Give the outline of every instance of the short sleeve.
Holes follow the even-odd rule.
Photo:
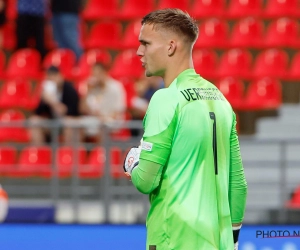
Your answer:
[[[161,89],[156,92],[153,96],[151,100],[146,114],[143,121],[144,129],[143,141],[141,145],[142,149],[140,157],[142,159],[154,162],[160,164],[164,166],[168,160],[171,150],[174,135],[176,127],[178,114],[177,107],[178,107],[177,103],[176,98],[169,89]]]

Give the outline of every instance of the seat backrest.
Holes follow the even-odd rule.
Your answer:
[[[46,55],[43,61],[43,68],[46,69],[52,65],[58,67],[64,75],[70,74],[70,73],[75,65],[76,61],[76,56],[74,52],[72,50],[68,49],[54,49]]]
[[[41,57],[38,51],[34,49],[21,49],[13,53],[9,60],[7,70],[7,76],[10,77],[22,77],[33,78],[37,77],[40,73]]]
[[[225,52],[222,56],[220,60],[220,63],[218,72],[219,76],[223,77],[224,76],[234,76],[238,77],[245,78],[250,75],[250,71],[252,66],[252,57],[249,51],[244,50],[240,49],[232,49],[230,50]]]
[[[289,77],[296,79],[299,79],[300,77],[300,52],[299,52],[295,54],[291,62],[291,64],[289,72]]]
[[[174,8],[178,8],[184,11],[188,10],[189,8],[189,1],[187,0],[160,0],[158,4],[157,9]]]
[[[246,100],[247,105],[259,106],[263,106],[265,108],[278,108],[279,106],[282,102],[282,95],[281,86],[280,82],[269,77],[264,77],[266,78],[259,79],[251,83],[250,83],[249,87],[247,91]]]
[[[258,16],[261,14],[263,7],[263,1],[261,0],[231,0],[228,9],[228,18],[239,18],[247,16]]]
[[[205,21],[200,25],[199,30],[199,36],[195,44],[195,47],[211,47],[222,48],[227,46],[228,40],[228,32],[229,28],[227,22],[224,22],[217,18],[212,18]]]
[[[78,157],[78,163],[80,164],[84,164],[86,160],[86,150],[82,147],[81,147],[78,149],[77,150],[72,147],[65,146],[61,146],[63,147],[58,148],[56,156],[58,166],[72,168],[76,161],[76,157]]]
[[[221,78],[217,83],[216,81],[216,86],[217,86],[224,96],[230,103],[234,108],[238,108],[242,105],[244,94],[244,85],[242,81],[236,78],[232,77]]]
[[[296,10],[299,9],[299,1],[295,0],[268,0],[265,7],[264,16],[267,17],[273,18],[285,16],[295,16],[296,14]]]
[[[142,64],[139,57],[136,55],[136,51],[134,50],[124,50],[117,55],[113,63],[110,73],[112,76],[117,78],[126,76],[129,77],[140,78],[143,72]]]
[[[118,1],[116,0],[108,0],[110,1],[104,0],[91,0],[87,1],[87,4],[82,14],[84,18],[88,20],[97,19],[104,17],[113,17],[117,14],[118,6]]]
[[[203,49],[199,50],[194,50],[193,55],[193,59],[195,71],[205,78],[214,78],[216,75],[217,59],[218,60],[216,52],[206,49]]]
[[[274,49],[269,49],[260,53],[257,57],[254,64],[253,73],[255,77],[262,77],[266,76],[283,78],[286,77],[287,72],[288,56],[286,52],[282,50]]]
[[[264,31],[264,27],[262,21],[260,21],[253,17],[249,17],[242,19],[235,24],[233,28],[231,37],[230,42],[233,46],[246,48],[254,48],[262,46],[263,37]]]
[[[17,40],[16,33],[16,24],[13,22],[8,22],[4,24],[3,24],[0,29],[0,35],[1,33],[2,37],[5,37],[2,42],[2,48],[8,50],[15,50]]]
[[[0,94],[0,106],[6,108],[12,107],[16,107],[27,108],[28,103],[30,102],[31,94],[31,83],[27,80],[23,78],[17,78],[17,79],[5,81],[1,89]]]
[[[122,13],[137,12],[138,15],[142,15],[141,17],[152,11],[154,8],[154,1],[152,0],[142,0],[144,1],[136,0],[125,0],[120,12]]]
[[[194,1],[193,5],[191,8],[191,16],[198,19],[200,18],[215,17],[217,16],[220,17],[225,13],[226,2],[223,0],[208,0],[210,1],[204,0],[196,0],[198,1]]]
[[[106,22],[99,22],[93,25],[90,32],[87,43],[89,48],[97,48],[102,47],[100,48],[107,47],[113,47],[120,43],[122,30],[121,24],[118,22],[104,21]]]
[[[287,47],[294,46],[298,46],[299,44],[298,38],[299,32],[299,26],[297,22],[296,21],[289,18],[279,18],[271,23],[268,28],[266,33],[265,42],[266,40],[266,45],[274,47],[275,46]]]
[[[22,165],[47,165],[51,164],[51,148],[46,146],[37,147],[31,146],[24,148],[21,152],[19,160],[19,164]]]
[[[17,154],[16,152],[16,148],[8,146],[2,147],[4,146],[0,147],[0,167],[1,169],[3,165],[12,165],[16,163],[17,157],[16,159]]]
[[[123,46],[126,48],[138,48],[139,44],[139,39],[138,39],[141,27],[141,22],[142,21],[138,20],[130,23],[129,24],[126,28],[123,38]]]

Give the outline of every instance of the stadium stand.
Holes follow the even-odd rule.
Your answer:
[[[39,101],[42,85],[40,81],[44,70],[51,65],[60,67],[66,78],[73,81],[79,93],[83,95],[87,90],[86,79],[90,74],[91,66],[96,62],[101,62],[110,69],[110,74],[121,81],[126,89],[128,110],[136,93],[133,88],[134,82],[142,77],[144,72],[136,52],[140,27],[140,18],[153,9],[169,7],[178,7],[188,11],[198,21],[200,33],[193,56],[196,71],[216,85],[230,102],[237,114],[239,123],[244,124],[249,121],[244,113],[251,114],[256,123],[255,129],[251,133],[255,138],[262,139],[287,140],[298,138],[300,106],[292,108],[286,107],[288,102],[300,102],[300,52],[296,51],[300,48],[299,22],[300,12],[300,3],[296,0],[193,0],[163,0],[153,1],[123,0],[88,0],[81,16],[81,41],[85,50],[77,63],[73,54],[66,50],[57,49],[49,21],[45,31],[47,46],[50,51],[43,60],[33,48],[15,51],[16,42],[15,25],[16,15],[16,0],[10,0],[7,10],[8,22],[0,28],[0,35],[4,38],[1,44],[0,57],[0,122],[10,121],[25,122]],[[82,180],[97,179],[104,177],[106,163],[109,164],[110,175],[116,182],[124,177],[121,166],[123,161],[124,148],[113,146],[107,150],[102,145],[72,146],[58,146],[56,151],[47,146],[27,146],[30,138],[27,128],[10,127],[3,124],[0,128],[0,175],[10,178],[17,178],[41,177],[45,182],[54,176],[54,168],[57,164],[57,176],[64,180],[73,178],[75,171]],[[241,141],[242,154],[247,166],[246,173],[250,185],[249,204],[265,210],[281,206],[282,202],[277,194],[281,192],[279,181],[281,172],[280,147],[276,144],[263,145],[259,143],[254,145]],[[298,182],[297,166],[292,161],[299,161],[299,148],[289,146],[287,159],[288,175],[293,182],[288,184],[288,191],[293,190]],[[130,130],[125,129],[109,135],[111,141],[131,142]],[[287,207],[295,208],[300,206],[299,189],[296,189],[291,200],[287,202]],[[265,117],[263,111],[278,111],[275,117]],[[239,132],[241,136],[249,134],[244,126],[240,126]],[[262,220],[254,212],[248,220]],[[267,185],[261,183],[266,181],[263,177],[264,173],[268,176]],[[267,162],[268,168],[262,170],[262,163]],[[73,168],[78,159],[78,170]],[[288,92],[289,85],[292,91]]]
[[[211,79],[215,79],[217,76],[216,70],[218,63],[218,58],[216,52],[206,49],[203,49],[199,50],[194,50],[193,54],[194,64],[195,70],[205,78]]]
[[[225,97],[231,104],[234,109],[240,109],[243,107],[244,101],[244,85],[242,81],[236,78],[230,77],[226,77],[216,82],[216,86],[218,87]]]
[[[213,0],[209,1],[205,0],[197,0],[199,1],[194,1],[194,2],[191,8],[190,7],[190,12],[191,16],[198,20],[201,19],[209,18],[214,17],[218,17],[220,18],[224,16],[224,10],[226,6],[226,1],[224,0]]]
[[[280,79],[284,79],[287,77],[288,63],[288,54],[284,50],[274,49],[268,49],[263,51],[259,54],[255,60],[252,73],[253,78],[259,78],[267,76],[271,77],[275,77]]]
[[[224,77],[229,76],[236,77],[242,79],[249,79],[251,75],[250,71],[252,67],[253,58],[250,52],[246,50],[238,49],[232,49],[225,52],[220,59],[220,63],[218,69],[218,73],[217,73],[219,77]]]
[[[141,18],[150,12],[154,9],[154,1],[152,0],[146,0],[142,1],[138,0],[128,0],[124,1],[123,5],[120,10],[120,13],[118,17],[119,18],[123,20],[128,20],[137,19]]]
[[[235,24],[231,33],[230,40],[230,46],[237,48],[259,49],[263,47],[264,26],[263,22],[259,19],[252,17],[248,17],[240,20]]]
[[[299,39],[299,25],[295,20],[285,17],[284,18],[280,18],[273,21],[269,26],[266,32],[265,41],[265,47],[270,47],[299,48],[300,44]]]
[[[199,31],[199,36],[195,44],[195,48],[208,48],[223,49],[227,48],[228,44],[229,27],[227,23],[217,18],[212,18],[207,20],[200,24]]]
[[[111,1],[103,0],[91,0],[87,2],[87,4],[82,13],[82,17],[86,20],[97,20],[107,18],[116,18],[118,15],[118,1],[116,0],[109,0]]]
[[[237,19],[249,16],[256,17],[260,17],[262,13],[263,5],[263,1],[261,0],[231,0],[229,4],[229,5],[226,17],[229,19]]]
[[[11,57],[9,59],[7,69],[7,78],[12,78],[21,77],[29,79],[40,79],[41,77],[41,57],[39,53],[39,52],[34,49],[26,48],[28,49],[21,49],[13,53]]]
[[[72,50],[68,49],[54,49],[46,55],[42,63],[44,71],[45,70],[52,66],[58,67],[64,76],[64,77],[68,78],[72,75],[72,71],[75,66],[76,62],[76,56],[74,52]]]
[[[299,2],[300,1],[294,0],[284,0],[286,1],[278,0],[268,0],[266,4],[266,6],[263,13],[263,17],[266,18],[271,18],[290,17],[300,17]]]

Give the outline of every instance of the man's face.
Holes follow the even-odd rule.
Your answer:
[[[97,65],[92,68],[92,77],[95,85],[103,85],[105,83],[106,77],[107,75],[105,70],[101,67]]]
[[[162,29],[157,30],[153,29],[153,25],[146,24],[142,26],[139,37],[140,45],[137,51],[137,55],[141,57],[142,66],[145,68],[145,73],[147,77],[154,76],[163,76],[167,65],[168,53],[168,41],[167,36]]]
[[[64,80],[63,79],[62,75],[59,73],[58,73],[51,72],[47,73],[47,79],[53,82],[59,87],[62,85]]]

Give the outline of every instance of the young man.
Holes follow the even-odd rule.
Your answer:
[[[198,29],[194,20],[187,14],[177,9],[166,9],[153,12],[143,18],[139,39],[140,43],[137,53],[140,57],[147,76],[161,76],[165,83],[165,88],[157,91],[151,99],[144,121],[144,130],[143,140],[139,148],[132,148],[125,159],[124,168],[127,175],[131,175],[132,182],[140,192],[150,194],[151,205],[147,220],[147,250],[188,250],[230,250],[237,249],[238,235],[244,215],[247,189],[236,130],[236,120],[235,115],[230,105],[219,90],[212,84],[197,74],[193,68],[192,49],[198,34]]]

